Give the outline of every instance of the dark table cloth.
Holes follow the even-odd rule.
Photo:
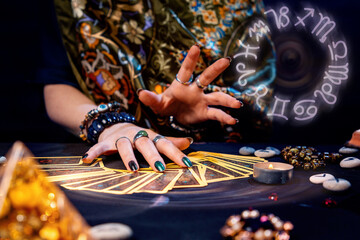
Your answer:
[[[140,193],[129,195],[115,195],[82,191],[73,191],[61,188],[69,199],[91,226],[103,223],[116,222],[123,223],[131,227],[134,233],[133,239],[204,239],[208,240],[221,238],[219,231],[229,216],[233,214],[238,214],[249,208],[257,209],[262,213],[273,213],[282,219],[291,221],[295,227],[291,234],[291,239],[359,239],[358,229],[360,221],[360,181],[359,168],[345,169],[336,164],[328,163],[325,169],[305,171],[301,169],[295,169],[293,179],[285,185],[267,185],[261,184],[249,178],[213,183],[203,188],[172,190],[168,193],[163,195]],[[25,143],[36,157],[55,156],[82,156],[90,146],[80,143],[64,144],[54,143]],[[351,182],[351,188],[343,192],[336,193],[325,190],[321,185],[312,184],[309,180],[310,175],[328,172],[338,178],[344,178]],[[207,151],[234,154],[238,154],[238,149],[245,144],[225,143],[195,143],[186,152],[197,151]],[[320,146],[313,146],[320,151],[337,152],[341,146]],[[3,142],[0,146],[0,154],[4,155],[9,149],[11,144]],[[336,207],[327,207],[322,203],[329,198],[337,202]],[[247,144],[257,149],[264,148],[269,144]],[[280,156],[267,159],[271,161],[282,161]],[[277,201],[269,199],[270,194],[277,194]],[[281,149],[286,145],[271,145]]]

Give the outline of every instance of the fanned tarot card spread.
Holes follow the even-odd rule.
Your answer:
[[[211,183],[250,177],[253,173],[253,164],[260,162],[267,162],[262,158],[211,152],[200,151],[192,152],[188,156],[194,165],[190,168],[183,168],[174,163],[167,163],[165,173],[158,173],[149,168],[141,168],[135,173],[127,171],[122,165],[116,168],[99,158],[94,161],[90,164],[83,164],[80,156],[62,157],[44,157],[34,158],[38,163],[39,167],[48,175],[48,180],[54,182],[63,187],[72,190],[100,192],[119,195],[123,194],[144,193],[163,194],[174,189],[187,188],[195,188],[204,187]]]

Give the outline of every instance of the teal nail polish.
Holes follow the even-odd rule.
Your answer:
[[[189,157],[188,159],[185,155],[182,159],[183,163],[188,167],[192,167],[192,163],[189,159]]]
[[[165,169],[165,167],[162,162],[158,161],[156,161],[154,165],[156,169],[160,172],[163,172]]]

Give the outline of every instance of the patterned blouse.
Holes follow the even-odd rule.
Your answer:
[[[83,92],[98,104],[114,100],[120,102],[127,111],[135,115],[140,122],[162,133],[180,135],[191,134],[199,140],[225,140],[232,141],[258,139],[269,131],[270,122],[266,115],[267,108],[271,94],[271,84],[275,77],[275,55],[273,45],[270,39],[262,2],[257,0],[55,0],[55,8],[65,47],[74,74]],[[232,95],[245,103],[245,107],[240,110],[224,109],[240,120],[239,126],[219,126],[219,131],[212,131],[212,134],[205,130],[207,126],[219,125],[219,123],[210,122],[201,125],[202,132],[194,125],[191,131],[178,128],[172,129],[167,119],[156,116],[139,102],[136,93],[138,89],[147,89],[161,94],[174,79],[190,47],[197,42],[201,47],[201,54],[193,76],[199,74],[217,59],[230,55],[235,58],[230,67],[207,87],[206,92],[222,91]]]

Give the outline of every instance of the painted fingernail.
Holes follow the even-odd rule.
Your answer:
[[[240,107],[243,107],[244,105],[242,101],[238,101],[240,102]]]
[[[226,56],[225,58],[229,60],[229,63],[231,63],[233,59],[233,56]]]
[[[154,165],[156,169],[160,172],[163,172],[165,169],[165,167],[162,162],[158,161],[156,161]]]
[[[189,140],[190,144],[191,145],[194,141],[192,137],[191,137],[185,137]]]
[[[189,159],[189,157],[188,159],[185,155],[182,159],[183,163],[188,167],[192,167],[193,166],[191,161]]]
[[[235,118],[236,122],[235,124],[238,124],[239,123],[239,119]]]
[[[139,95],[139,93],[144,89],[139,88],[138,90],[137,88],[136,94]]]
[[[88,156],[87,152],[86,154],[82,156],[82,160],[86,159]]]
[[[194,46],[198,46],[196,47],[201,48],[201,45],[199,43],[195,43]]]
[[[136,161],[130,161],[128,164],[130,169],[133,171],[137,171],[138,169],[138,167],[136,163],[134,162]]]

